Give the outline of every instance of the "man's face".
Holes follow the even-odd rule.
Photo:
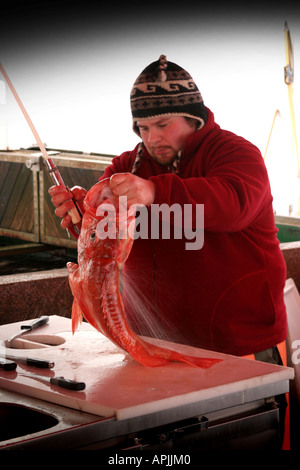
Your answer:
[[[181,116],[173,116],[171,117],[164,116],[160,117],[136,121],[144,144],[152,158],[163,165],[168,165],[172,163],[179,151],[183,149],[188,138],[195,130],[195,125]]]

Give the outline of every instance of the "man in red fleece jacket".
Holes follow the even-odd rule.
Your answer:
[[[131,105],[134,130],[143,140],[135,149],[116,157],[101,178],[109,177],[114,195],[127,197],[128,206],[135,204],[146,206],[150,214],[153,207],[170,207],[191,208],[190,229],[196,238],[192,241],[188,229],[180,238],[170,230],[170,237],[146,236],[137,237],[124,269],[124,299],[127,316],[138,333],[149,334],[136,299],[140,301],[151,317],[169,339],[199,347],[236,355],[256,354],[257,358],[265,359],[270,353],[272,362],[281,363],[276,345],[286,339],[287,326],[283,292],[286,275],[285,263],[277,240],[268,175],[260,151],[246,140],[228,131],[223,130],[215,123],[213,113],[204,105],[201,94],[191,76],[184,69],[162,57],[145,68],[136,81],[131,92]],[[58,216],[62,217],[61,227],[66,228],[72,226],[68,213],[73,204],[69,194],[61,187],[52,187],[49,191]],[[77,187],[72,190],[74,199],[81,202],[86,190]],[[199,207],[204,207],[204,241],[202,219],[197,217]],[[171,219],[172,229],[177,223]]]

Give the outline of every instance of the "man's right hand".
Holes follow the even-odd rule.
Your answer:
[[[51,186],[48,191],[51,197],[51,201],[56,208],[55,213],[58,217],[62,218],[61,223],[61,227],[64,229],[69,229],[73,226],[72,222],[71,217],[68,213],[74,206],[73,200],[75,200],[83,215],[84,212],[83,201],[86,195],[87,191],[83,188],[79,186],[75,186],[69,190],[62,186]]]

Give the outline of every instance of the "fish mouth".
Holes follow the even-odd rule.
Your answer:
[[[106,201],[112,205],[116,205],[116,201],[111,189],[109,185],[109,178],[104,178],[106,179],[101,180],[92,187],[87,194],[84,200],[84,207],[93,217],[97,218],[96,212],[99,205]]]

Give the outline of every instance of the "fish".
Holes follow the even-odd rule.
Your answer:
[[[135,211],[120,204],[120,198],[115,197],[110,189],[109,178],[105,178],[96,183],[87,193],[83,203],[84,209],[80,234],[77,243],[78,263],[68,262],[67,266],[69,277],[69,284],[73,295],[72,316],[72,329],[73,335],[83,318],[97,330],[105,336],[117,346],[128,353],[139,363],[147,367],[165,366],[171,362],[181,362],[201,368],[209,368],[222,360],[215,358],[191,356],[183,354],[175,350],[160,346],[147,341],[144,337],[139,336],[131,327],[126,316],[123,300],[119,287],[120,273],[130,253],[134,240],[133,231],[135,224]]]

